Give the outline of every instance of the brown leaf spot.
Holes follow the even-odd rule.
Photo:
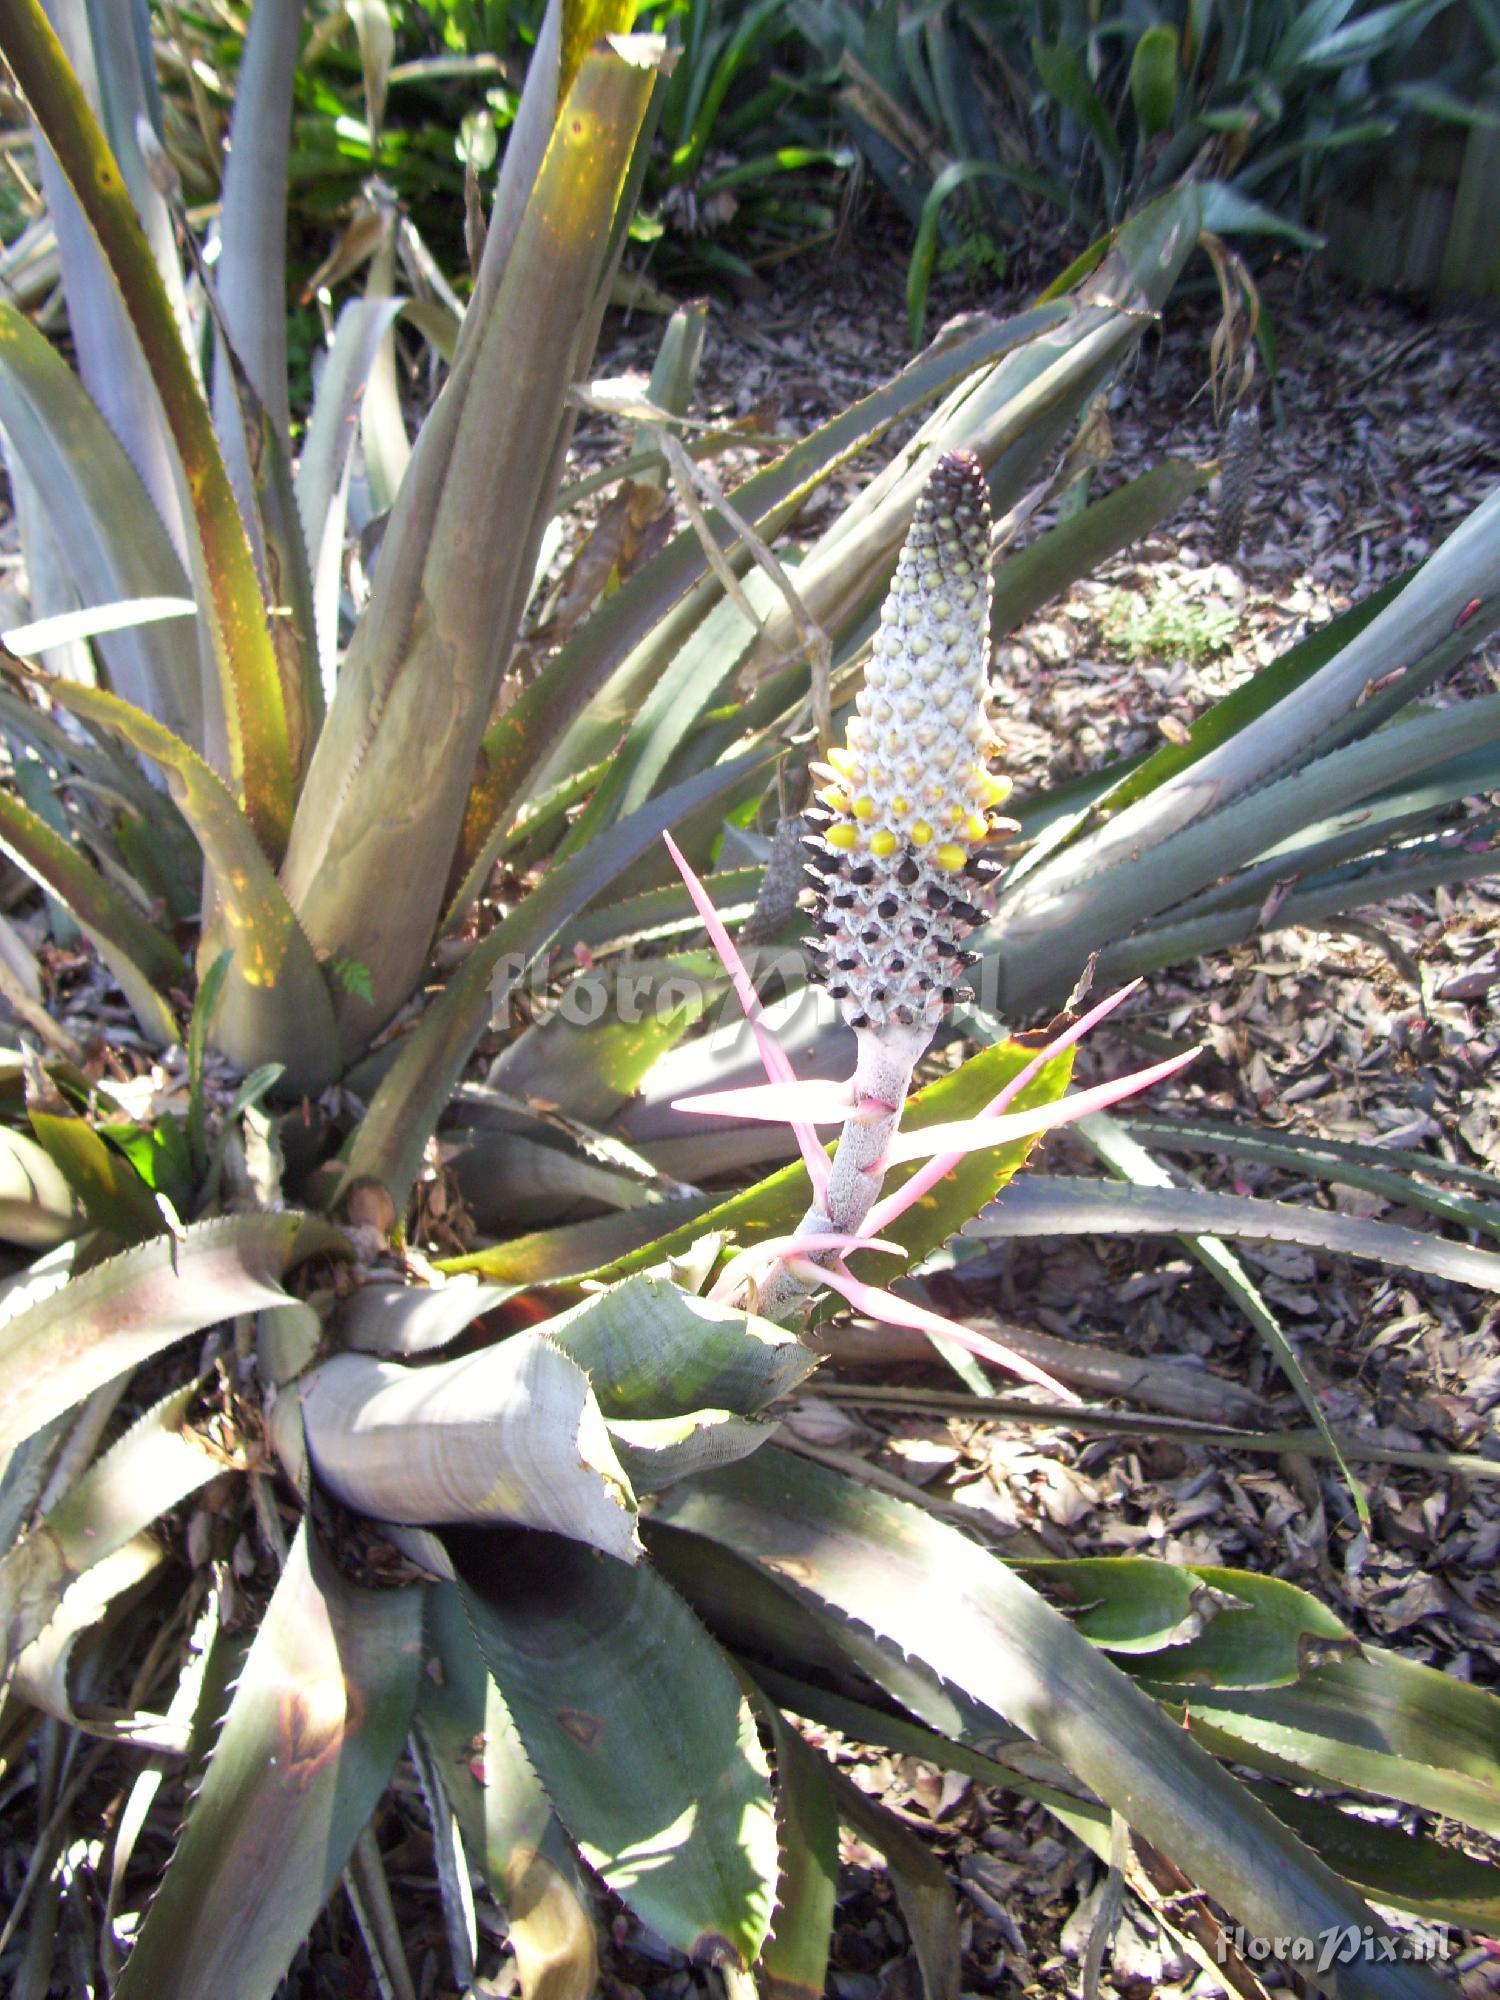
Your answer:
[[[1298,1634],[1297,1649],[1299,1678],[1321,1666],[1337,1663],[1342,1660],[1363,1657],[1363,1648],[1353,1636],[1328,1636],[1306,1632]]]
[[[600,1746],[606,1732],[606,1725],[601,1717],[572,1708],[561,1708],[554,1711],[555,1719],[566,1734],[585,1751],[592,1753]]]
[[[357,1727],[361,1718],[358,1693],[338,1676],[325,1676],[299,1684],[282,1696],[278,1714],[278,1760],[287,1779],[297,1790],[305,1790],[317,1773],[337,1757],[347,1734]]]

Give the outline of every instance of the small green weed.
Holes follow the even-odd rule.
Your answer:
[[[1232,607],[1217,599],[1197,600],[1174,586],[1167,586],[1148,601],[1132,591],[1116,592],[1104,617],[1104,633],[1134,661],[1145,659],[1180,659],[1196,665],[1231,647],[1239,617]]]

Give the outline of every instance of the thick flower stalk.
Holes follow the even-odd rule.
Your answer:
[[[988,768],[997,745],[987,713],[989,642],[989,501],[983,470],[973,453],[955,450],[938,461],[917,510],[885,605],[846,744],[813,771],[824,780],[806,840],[809,867],[819,879],[815,969],[856,1033],[858,1053],[849,1109],[824,1193],[802,1225],[808,1234],[856,1233],[881,1191],[884,1164],[917,1064],[948,1005],[970,996],[960,977],[975,958],[964,942],[986,915],[978,900],[1001,867],[985,847],[1015,826],[995,814],[1011,786]],[[768,1281],[759,1309],[783,1318],[812,1291],[783,1265]]]

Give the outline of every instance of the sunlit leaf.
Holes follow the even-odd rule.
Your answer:
[[[485,1663],[506,1701],[527,1755],[585,1860],[660,1937],[698,1963],[749,1966],[766,1936],[776,1875],[775,1831],[768,1778],[747,1705],[726,1662],[684,1605],[648,1566],[602,1562],[579,1544],[536,1534],[497,1537],[451,1531],[443,1537],[461,1572],[463,1601]]]
[[[351,1850],[383,1793],[410,1726],[421,1656],[422,1591],[418,1588],[371,1590],[345,1580],[303,1524],[244,1666],[203,1784],[149,1909],[117,1990],[122,2000],[199,2000],[208,1992],[232,2000],[261,2000],[274,1989],[338,1879]]]

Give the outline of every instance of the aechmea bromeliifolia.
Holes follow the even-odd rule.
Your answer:
[[[1003,1115],[1035,1074],[1126,996],[1118,993],[1064,1030],[975,1120],[905,1136],[897,1130],[913,1074],[948,1006],[971,997],[961,978],[976,956],[965,947],[1001,865],[989,850],[1016,827],[997,813],[1011,786],[989,766],[998,748],[987,713],[990,609],[988,491],[978,458],[962,449],[939,458],[914,514],[844,745],[814,768],[820,804],[807,814],[806,862],[817,883],[815,969],[857,1036],[856,1073],[846,1085],[796,1081],[788,1059],[761,1024],[753,989],[712,903],[673,844],[673,853],[756,1032],[771,1086],[680,1099],[679,1109],[786,1120],[794,1126],[815,1196],[794,1237],[757,1245],[732,1261],[713,1288],[720,1298],[751,1291],[757,1312],[788,1321],[826,1284],[878,1317],[949,1334],[979,1354],[1059,1387],[1019,1357],[941,1316],[855,1280],[842,1259],[854,1247],[883,1247],[877,1234],[970,1152],[1070,1121],[1175,1072],[1194,1052],[1026,1113]],[[884,1202],[880,1199],[886,1170],[901,1159],[927,1162]],[[830,1164],[812,1127],[837,1119],[843,1126]]]

